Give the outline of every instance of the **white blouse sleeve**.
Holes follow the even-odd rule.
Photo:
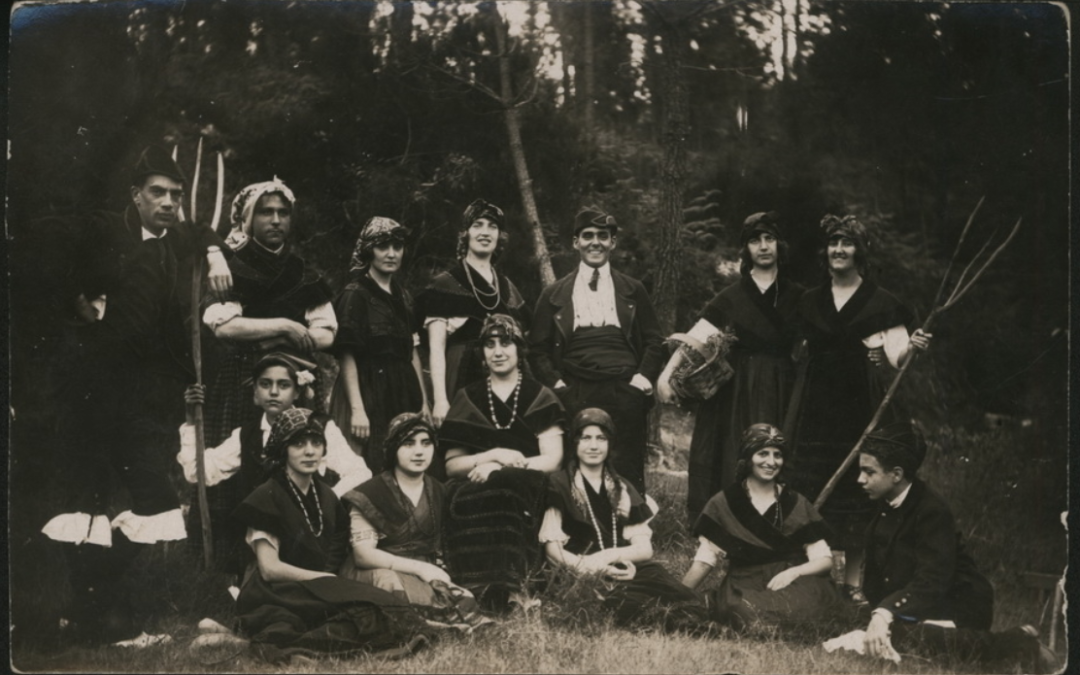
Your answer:
[[[325,328],[336,334],[338,327],[338,323],[335,312],[331,303],[327,302],[310,309],[305,312],[305,320],[309,329],[318,328]]]
[[[256,541],[265,540],[276,550],[280,550],[280,540],[274,535],[264,531],[253,528],[248,528],[245,538],[246,544],[254,550]]]
[[[215,303],[208,306],[203,315],[203,323],[213,331],[216,335],[219,327],[234,318],[243,315],[243,310],[242,306],[239,302],[231,301],[226,302]]]
[[[698,536],[699,546],[693,560],[696,562],[701,562],[710,567],[716,567],[720,560],[726,556],[724,551],[710,540],[703,536]]]
[[[894,368],[898,368],[908,352],[910,338],[905,325],[897,325],[886,330],[875,333],[863,339],[863,345],[870,349],[882,347],[889,362]]]
[[[442,322],[446,323],[446,332],[448,337],[463,326],[467,321],[469,317],[426,317],[423,325],[426,330],[429,325],[436,322]]]
[[[821,558],[831,558],[832,556],[831,550],[827,542],[824,539],[804,545],[805,551],[808,560],[813,560]]]
[[[365,541],[382,539],[384,537],[355,507],[349,507],[350,521],[351,543],[356,544]]]
[[[545,544],[549,542],[557,542],[565,545],[569,541],[569,537],[562,528],[562,513],[556,507],[549,507],[545,513],[539,533],[539,540],[541,544]]]
[[[213,486],[233,476],[240,469],[241,457],[240,427],[238,427],[218,447],[206,449],[204,453],[204,466],[207,486]],[[189,483],[197,483],[197,468],[195,434],[195,426],[186,423],[180,426],[181,448],[177,456],[177,461],[182,467],[185,478]]]
[[[325,467],[334,471],[339,477],[339,481],[332,489],[335,494],[340,497],[350,490],[369,480],[373,475],[363,458],[352,450],[341,431],[334,422],[330,420],[325,428],[326,446]]]

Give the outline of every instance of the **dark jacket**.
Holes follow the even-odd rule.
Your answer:
[[[991,585],[977,570],[972,559],[963,549],[952,514],[947,504],[917,477],[900,507],[893,509],[884,503],[867,528],[866,564],[863,585],[866,596],[875,607],[887,609],[899,618],[918,620],[952,620],[960,627],[989,629],[992,619],[993,591]]]
[[[535,376],[544,384],[552,388],[562,377],[562,358],[574,330],[573,289],[578,272],[577,268],[571,273],[560,279],[543,291],[537,303],[529,336],[531,358]],[[638,362],[638,372],[651,381],[655,381],[667,360],[663,350],[663,337],[651,301],[641,282],[612,268],[611,273],[615,292],[616,310],[622,330]]]
[[[216,245],[226,250],[224,243],[209,227],[182,222],[169,229],[163,240],[165,248],[165,264],[161,288],[147,289],[139,286],[141,277],[135,267],[145,263],[145,255],[139,254],[142,243],[142,224],[137,210],[131,205],[123,213],[95,212],[73,236],[74,265],[70,271],[74,295],[83,294],[88,301],[106,294],[105,314],[101,320],[79,328],[85,339],[95,344],[104,356],[144,355],[156,344],[163,344],[175,366],[193,374],[190,352],[190,327],[192,307],[192,265],[197,256],[205,260],[207,246]],[[152,298],[162,299],[163,306],[155,307]]]

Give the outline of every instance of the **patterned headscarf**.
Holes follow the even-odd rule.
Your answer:
[[[272,181],[251,184],[239,191],[233,200],[230,218],[233,228],[224,242],[234,251],[241,249],[250,241],[254,208],[260,198],[264,195],[278,193],[293,207],[297,203],[292,191],[275,176]]]
[[[753,237],[756,232],[768,233],[778,240],[783,239],[779,225],[779,216],[777,212],[769,211],[771,212],[761,212],[753,214],[746,218],[741,228],[739,242],[742,247]]]
[[[756,423],[747,428],[742,436],[736,468],[736,478],[740,481],[746,478],[751,473],[751,457],[762,448],[771,447],[784,451],[786,441],[780,429],[770,424],[762,423]],[[777,477],[777,482],[783,483],[782,477],[786,463]]]
[[[406,412],[395,416],[390,422],[384,444],[384,464],[391,472],[396,465],[396,454],[399,448],[409,439],[420,432],[427,432],[433,444],[437,446],[437,433],[430,419],[421,413]]]
[[[481,198],[477,198],[465,210],[462,217],[461,229],[466,230],[476,221],[481,218],[486,218],[494,223],[502,230],[505,218],[504,212],[496,205]]]
[[[275,421],[271,428],[265,451],[266,461],[276,467],[284,465],[286,458],[286,451],[289,444],[293,439],[303,435],[313,435],[323,439],[325,444],[325,425],[320,416],[305,408],[291,408],[282,412]]]
[[[857,220],[855,216],[851,215],[840,217],[828,213],[821,221],[820,225],[824,232],[826,241],[835,236],[843,236],[855,241],[857,247],[866,254],[870,249],[870,241],[868,229]]]
[[[482,342],[491,337],[509,338],[520,346],[524,344],[525,340],[522,330],[516,320],[510,316],[505,314],[492,314],[486,318],[481,328],[479,339]]]
[[[369,219],[360,232],[350,263],[350,271],[364,271],[369,266],[374,248],[388,242],[395,242],[404,245],[410,231],[395,220],[386,217],[376,216]]]

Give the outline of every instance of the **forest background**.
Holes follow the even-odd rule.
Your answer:
[[[13,639],[31,645],[50,630],[63,605],[62,560],[39,532],[60,501],[55,484],[54,358],[70,335],[65,221],[50,218],[126,206],[129,168],[146,143],[175,146],[190,176],[197,142],[204,140],[198,219],[209,220],[214,192],[214,154],[224,154],[226,200],[245,184],[278,176],[296,192],[295,236],[305,257],[339,289],[359,229],[371,215],[392,216],[413,230],[403,275],[412,291],[452,263],[456,230],[463,207],[479,195],[505,208],[511,240],[500,267],[533,303],[547,279],[567,273],[578,259],[569,244],[575,210],[594,203],[614,214],[621,226],[614,265],[646,282],[667,332],[686,329],[709,298],[735,278],[738,226],[749,213],[773,209],[782,215],[791,253],[784,271],[809,286],[823,281],[818,222],[825,213],[856,214],[874,234],[873,277],[926,317],[965,220],[981,197],[987,197],[960,263],[972,259],[980,243],[1025,219],[1019,235],[966,299],[936,322],[934,348],[910,372],[897,400],[919,422],[931,443],[930,481],[950,493],[963,532],[998,587],[1016,587],[1022,571],[1061,572],[1067,557],[1060,516],[1067,508],[1069,249],[1069,47],[1063,8],[1048,4],[758,1],[499,3],[163,1],[19,5],[11,15],[7,199],[11,318],[10,539]],[[686,434],[660,438],[667,465],[679,468]]]

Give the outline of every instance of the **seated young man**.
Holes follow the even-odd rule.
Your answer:
[[[863,644],[868,655],[895,659],[897,651],[911,651],[976,660],[983,663],[1019,660],[1029,673],[1052,667],[1053,655],[1039,645],[1035,629],[1027,625],[992,634],[989,630],[993,619],[993,588],[976,568],[973,559],[963,550],[952,514],[946,502],[915,475],[926,451],[909,429],[896,427],[872,433],[860,451],[858,484],[880,507],[867,529],[863,589],[870,603],[871,615]]]

